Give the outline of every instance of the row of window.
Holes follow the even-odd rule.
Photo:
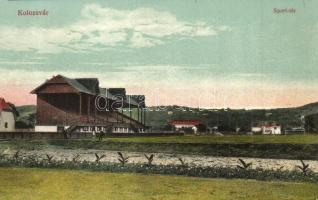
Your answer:
[[[103,131],[103,132],[107,133],[109,129],[109,127],[82,127],[78,130],[80,130],[80,132],[99,132]],[[112,130],[112,132],[117,133],[127,133],[132,132],[130,128],[120,127],[114,127]],[[142,129],[138,129],[139,132],[144,132],[144,130]]]
[[[114,129],[113,127],[113,132],[120,133],[129,133],[129,128],[125,128],[115,127]]]

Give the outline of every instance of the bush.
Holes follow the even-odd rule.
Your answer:
[[[95,162],[97,163],[101,162],[99,161],[105,157],[107,156],[105,155],[103,155],[99,156],[96,152],[95,154]]]
[[[122,165],[123,167],[127,162],[128,164],[128,161],[129,157],[125,157],[121,152],[117,152],[118,154],[118,160]]]
[[[216,178],[236,178],[251,179],[271,181],[273,180],[296,181],[311,182],[318,183],[318,174],[308,170],[305,175],[302,171],[293,170],[295,171],[284,171],[280,169],[276,170],[265,170],[260,168],[256,169],[247,168],[245,169],[225,167],[207,167],[183,165],[156,165],[125,163],[126,164],[118,163],[108,163],[106,162],[102,163],[98,162],[78,161],[69,160],[61,161],[55,160],[41,159],[37,157],[36,159],[26,159],[4,158],[0,158],[0,167],[28,167],[45,168],[68,169],[81,169],[97,171],[118,172],[128,172],[135,173],[154,174],[177,175],[197,177]]]
[[[147,160],[148,166],[151,166],[154,158],[154,154],[152,154],[149,156],[148,157],[145,153],[144,155]]]
[[[239,165],[237,165],[237,168],[240,169],[246,170],[252,166],[252,165],[251,161],[250,163],[246,163],[243,159],[239,159]]]
[[[296,167],[300,169],[304,176],[305,175],[306,176],[309,172],[310,171],[309,166],[309,164],[305,164],[303,160],[300,160],[300,161],[302,165],[301,166],[297,165]]]

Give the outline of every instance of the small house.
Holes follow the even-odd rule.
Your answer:
[[[269,121],[271,122],[259,122],[253,123],[251,129],[252,133],[259,133],[261,134],[268,135],[275,134],[273,135],[281,134],[281,126],[277,123],[273,121]]]
[[[198,120],[173,120],[169,122],[169,126],[170,125],[177,131],[191,130],[194,133],[206,131],[206,126],[203,124]]]
[[[14,111],[10,105],[10,104],[6,102],[3,98],[0,98],[0,131],[3,132],[10,132],[15,130],[15,116]]]

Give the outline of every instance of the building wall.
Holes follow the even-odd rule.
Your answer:
[[[262,131],[262,127],[252,127],[251,130],[253,133],[261,133]]]
[[[269,127],[263,127],[263,134],[281,134],[281,127],[279,126],[273,126]]]
[[[39,126],[59,126],[80,125],[84,124],[91,125],[104,125],[116,123],[127,123],[132,124],[138,127],[141,125],[139,123],[120,113],[113,111],[98,111],[95,107],[95,100],[93,96],[82,94],[81,100],[79,94],[39,94],[37,97],[37,102],[36,125]],[[82,105],[80,109],[80,101]]]
[[[49,94],[51,95],[38,95],[37,102],[37,108],[36,119],[37,125],[65,125],[75,123],[80,121],[80,117],[77,113],[79,112],[79,108],[75,108],[78,104],[77,100],[74,95],[70,94],[65,94],[65,98],[61,98],[61,96],[59,95],[55,95]]]
[[[133,131],[128,127],[113,127],[110,131],[112,132],[107,132],[110,130],[108,130],[109,128],[108,127],[98,126],[87,126],[85,127],[81,127],[77,129],[77,132],[95,133],[99,133],[103,131],[103,132],[107,134],[114,133],[133,133]],[[142,130],[139,131],[142,132]]]
[[[271,134],[281,134],[281,126],[272,126],[268,127],[266,126],[262,126],[260,127],[252,127],[251,130],[253,133]]]
[[[174,125],[176,129],[187,128],[191,128],[196,126],[193,125],[181,124],[178,124]]]
[[[35,132],[57,132],[57,126],[35,126]]]
[[[15,123],[14,114],[12,112],[4,111],[0,111],[0,131],[15,131]]]

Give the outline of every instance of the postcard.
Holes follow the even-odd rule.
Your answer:
[[[80,200],[84,199],[137,200],[149,199],[164,200],[219,200],[223,199],[270,200],[318,200],[318,22],[318,2],[311,0],[171,0],[76,0],[71,1],[35,0],[0,0],[0,200],[21,199],[26,200]]]

